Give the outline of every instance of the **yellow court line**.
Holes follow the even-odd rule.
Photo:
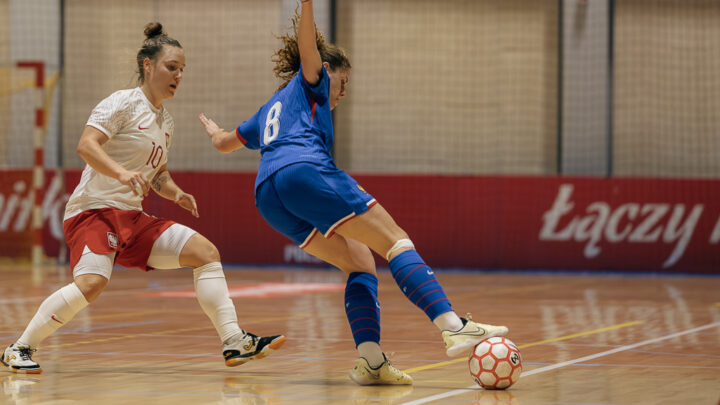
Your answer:
[[[636,325],[643,323],[643,321],[633,321],[625,323],[607,327],[598,329],[591,331],[578,333],[561,337],[550,339],[518,346],[519,349],[530,347],[538,345],[560,341],[574,338],[608,331]]]
[[[573,334],[526,344],[517,346],[520,349],[550,343],[571,339],[578,337],[585,336],[636,325],[643,323],[643,321],[634,321],[611,326],[590,331]],[[468,361],[469,357],[465,357],[431,364],[412,368],[403,371],[406,373],[411,373],[444,366],[460,362],[464,362]]]
[[[101,338],[83,341],[78,341],[53,345],[42,346],[43,349],[48,348],[53,348],[74,346],[84,344],[99,343],[147,336],[173,334],[194,331],[208,329],[213,329],[213,325],[207,326],[160,331],[138,334],[127,335],[105,338]],[[302,315],[294,315],[291,317],[281,317],[267,318],[249,321],[244,321],[243,325],[268,322],[291,319],[295,319],[303,317]],[[304,316],[309,318],[309,314]]]

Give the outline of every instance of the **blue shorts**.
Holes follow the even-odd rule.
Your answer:
[[[283,167],[259,185],[256,191],[256,204],[261,215],[272,227],[292,240],[303,249],[319,231],[328,239],[340,224],[368,210],[377,201],[368,193],[351,177],[342,170],[324,167],[310,163],[302,162]]]

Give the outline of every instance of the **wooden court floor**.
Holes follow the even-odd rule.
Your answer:
[[[438,331],[421,312],[406,301],[387,272],[380,273],[380,298],[382,305],[382,342],[396,366],[411,374],[415,382],[411,387],[359,387],[346,377],[356,358],[343,307],[343,275],[336,270],[264,269],[228,269],[227,276],[242,328],[257,334],[285,333],[289,340],[274,356],[233,368],[224,367],[219,339],[192,294],[192,276],[189,270],[144,272],[117,268],[104,294],[43,343],[34,357],[45,369],[42,375],[16,375],[0,369],[0,403],[5,404],[435,404],[718,404],[720,400],[720,277],[574,276],[555,274],[436,272],[458,313],[472,312],[474,320],[509,326],[509,337],[520,347],[524,365],[522,379],[506,391],[487,391],[473,385],[465,359],[447,360]],[[0,345],[12,344],[46,296],[71,281],[67,269],[48,267],[37,273],[20,265],[1,265],[0,270]]]

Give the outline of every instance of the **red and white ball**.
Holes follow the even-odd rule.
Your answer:
[[[522,370],[522,359],[518,348],[513,342],[504,337],[492,337],[478,344],[474,349],[469,359],[469,367],[472,378],[482,387],[488,389],[505,389],[509,387],[519,380]]]

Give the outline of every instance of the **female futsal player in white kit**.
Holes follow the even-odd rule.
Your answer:
[[[100,295],[109,281],[114,264],[147,270],[193,267],[194,284],[198,301],[216,329],[223,344],[223,355],[227,366],[240,365],[254,358],[264,357],[284,344],[285,336],[258,337],[239,328],[234,305],[230,299],[218,250],[208,239],[191,229],[173,221],[154,217],[143,212],[142,201],[151,188],[159,195],[176,203],[198,217],[195,199],[175,184],[167,169],[167,158],[174,130],[173,119],[163,106],[163,101],[173,97],[181,81],[185,64],[184,52],[179,42],[165,34],[160,23],[154,22],[145,27],[146,38],[137,55],[139,87],[115,92],[98,104],[93,110],[80,139],[76,152],[87,162],[80,181],[66,205],[64,227],[74,281],[50,295],[41,305],[21,336],[3,352],[0,361],[13,372],[37,374],[42,372],[41,366],[32,359],[32,354],[43,340],[72,319],[77,313]]]

